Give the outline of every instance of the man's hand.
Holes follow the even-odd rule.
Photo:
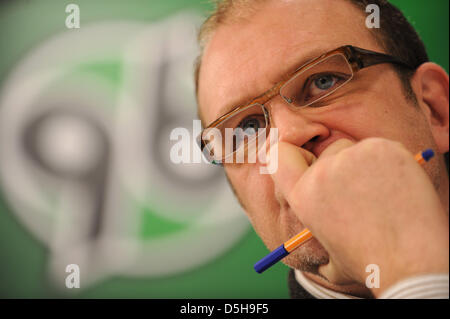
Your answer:
[[[383,139],[373,138],[354,144],[347,140],[340,140],[330,145],[312,165],[308,165],[311,161],[304,158],[308,152],[288,143],[278,142],[278,171],[272,176],[276,186],[284,195],[289,204],[302,222],[329,253],[330,263],[319,268],[319,272],[331,282],[336,283],[356,281],[364,285],[367,274],[364,269],[370,264],[377,264],[380,269],[380,289],[372,289],[375,296],[396,282],[411,276],[428,273],[448,273],[449,248],[448,217],[428,176],[412,155],[401,144]]]

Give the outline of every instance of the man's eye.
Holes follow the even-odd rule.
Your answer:
[[[347,79],[337,74],[329,73],[323,73],[321,74],[316,74],[308,78],[305,83],[303,91],[303,95],[306,102],[307,101],[317,98],[325,94],[334,89],[341,84]]]
[[[313,83],[315,88],[317,88],[320,90],[327,90],[334,86],[335,82],[336,82],[335,78],[331,75],[323,75],[319,77],[315,79],[314,79]]]
[[[258,133],[258,129],[262,129],[266,127],[265,117],[262,115],[250,115],[241,120],[238,125],[233,131],[233,151],[236,151],[239,147],[243,146],[245,141],[256,137]]]
[[[239,123],[238,128],[242,128],[244,134],[251,135],[257,134],[259,128],[264,128],[265,126],[265,120],[263,116],[253,116],[251,117],[247,117],[245,118]]]

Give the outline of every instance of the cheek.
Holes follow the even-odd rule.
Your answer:
[[[226,167],[227,174],[242,204],[251,218],[255,215],[263,215],[267,205],[271,207],[272,202],[275,201],[273,187],[273,183],[270,175],[264,174],[260,174],[259,169],[259,165],[253,165],[238,165]]]
[[[417,143],[419,138],[424,139],[423,131],[426,129],[426,122],[423,116],[414,105],[405,98],[402,91],[397,94],[382,94],[377,90],[367,90],[363,93],[354,95],[339,103],[334,107],[329,112],[322,114],[322,123],[331,129],[342,132],[352,137],[356,140],[360,140],[371,137],[382,137],[401,142],[406,146]]]
[[[378,67],[384,76],[380,79],[377,74],[373,74],[364,78],[361,82],[365,89],[355,95],[355,100],[357,103],[349,108],[350,116],[360,124],[360,130],[366,131],[362,135],[366,137],[383,137],[401,142],[406,145],[410,144],[412,140],[415,140],[423,134],[424,126],[424,118],[418,107],[410,100],[405,97],[405,90],[397,74],[390,68],[386,65]],[[419,130],[422,134],[418,135]]]
[[[249,219],[258,234],[262,235],[273,229],[273,226],[278,224],[279,212],[279,205],[275,197],[273,182],[269,174],[260,174],[259,169],[259,165],[240,165],[238,166],[230,166],[225,168],[229,179],[232,184],[241,204],[244,208]]]

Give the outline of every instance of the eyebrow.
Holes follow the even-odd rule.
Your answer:
[[[304,65],[312,61],[312,60],[329,51],[333,49],[327,50],[323,48],[317,48],[308,52],[307,54],[300,58],[295,59],[293,63],[290,63],[290,67],[286,68],[286,70],[281,71],[274,81],[271,81],[271,85],[264,91],[260,95],[254,96],[256,95],[248,96],[244,97],[227,104],[219,109],[219,115],[215,120],[207,124],[209,125],[219,118],[223,116],[239,106],[243,106],[248,104],[254,100],[262,96],[269,90],[279,83],[287,80],[299,69]]]

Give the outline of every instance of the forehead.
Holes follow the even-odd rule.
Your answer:
[[[373,50],[380,50],[369,30],[365,26],[365,14],[346,0],[275,0],[259,5],[251,14],[237,20],[220,25],[214,33],[204,52],[199,77],[198,98],[201,116],[205,124],[209,124],[228,110],[260,94],[282,79],[283,75],[293,70],[306,60],[343,45],[349,44]]]

